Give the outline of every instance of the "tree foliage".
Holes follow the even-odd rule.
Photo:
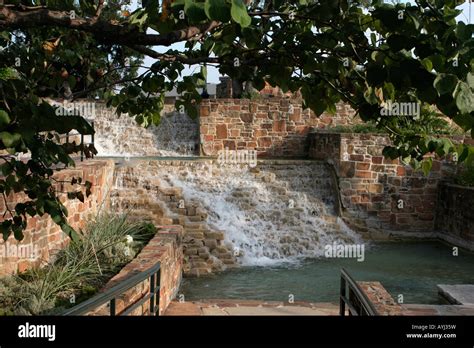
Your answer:
[[[2,148],[12,153],[30,151],[33,158],[26,164],[5,159],[4,171],[5,179],[0,184],[4,192],[14,189],[35,192],[31,199],[35,203],[52,187],[48,185],[53,165],[72,165],[69,155],[77,149],[57,144],[44,133],[74,128],[88,131],[80,116],[67,122],[57,122],[53,108],[38,98],[66,93],[73,97],[94,96],[103,98],[121,113],[128,113],[144,126],[158,123],[165,93],[175,87],[184,96],[177,103],[176,108],[185,107],[190,115],[195,115],[200,96],[196,90],[206,79],[206,66],[212,65],[235,80],[251,82],[258,90],[267,82],[286,91],[301,92],[305,105],[319,115],[325,112],[335,112],[337,103],[342,101],[351,105],[364,121],[372,122],[391,135],[394,145],[385,149],[385,156],[402,159],[426,170],[431,162],[422,160],[426,154],[434,152],[441,156],[455,153],[459,162],[473,162],[474,149],[464,144],[457,145],[446,139],[434,137],[426,131],[425,115],[437,109],[466,131],[474,135],[474,54],[473,25],[455,21],[462,1],[448,0],[419,0],[409,3],[385,3],[380,0],[246,0],[142,0],[141,6],[133,11],[122,2],[97,0],[27,1],[11,0],[0,6],[0,26],[3,50],[0,54],[0,121]],[[418,114],[386,115],[387,104],[404,103],[420,107]],[[138,75],[136,64],[125,64],[125,59],[133,54],[152,57],[157,61]],[[182,76],[186,66],[202,67],[191,76]],[[17,217],[18,225],[11,225],[20,230],[25,221]],[[63,211],[60,203],[47,213]],[[5,236],[10,230],[8,219],[4,224]],[[19,58],[24,63],[16,68],[14,60]],[[173,43],[184,43],[184,48],[176,49]],[[27,177],[30,181],[15,185]],[[37,208],[31,214],[43,212]],[[65,219],[56,218],[62,225]]]

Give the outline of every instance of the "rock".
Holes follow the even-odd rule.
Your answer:
[[[223,232],[213,231],[206,231],[205,234],[206,238],[209,239],[224,240],[224,234]]]
[[[211,251],[215,249],[216,247],[217,249],[217,241],[214,239],[205,239],[204,241],[204,245],[210,249]]]
[[[204,233],[201,231],[186,231],[186,233],[185,235],[191,238],[196,239],[204,239]]]
[[[196,248],[186,248],[186,250],[184,252],[185,255],[197,255],[198,251],[198,249]]]

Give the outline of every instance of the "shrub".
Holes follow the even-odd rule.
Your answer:
[[[5,295],[0,300],[0,307],[4,309],[0,314],[36,315],[41,314],[52,314],[61,310],[65,307],[72,305],[70,299],[73,295],[77,302],[91,296],[102,286],[125,264],[134,258],[136,254],[157,231],[151,223],[135,222],[130,222],[125,215],[102,214],[93,221],[89,222],[77,241],[71,241],[67,247],[58,252],[54,260],[42,268],[34,268],[20,275],[2,279],[0,283],[0,292]]]
[[[460,171],[458,175],[455,180],[457,184],[465,186],[474,187],[474,165],[469,165],[460,170]]]
[[[340,125],[324,129],[322,130],[337,133],[383,133],[383,131],[376,127],[375,123],[371,122],[367,122],[367,123],[358,124],[345,126]]]

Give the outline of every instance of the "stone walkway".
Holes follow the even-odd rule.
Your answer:
[[[461,285],[447,285],[441,284],[437,286],[439,294],[449,302],[453,304],[466,305],[474,305],[474,285],[469,285],[465,284]]]
[[[402,306],[402,315],[407,316],[474,316],[474,305],[435,305],[413,304],[406,304]]]
[[[292,315],[319,315],[323,316],[332,315],[339,315],[339,305],[334,303],[312,303],[304,302],[286,303],[275,301],[261,301],[239,300],[207,300],[204,302],[199,301],[191,302],[181,302],[173,301],[169,306],[164,315],[173,316],[191,316],[210,315],[214,316],[243,315],[273,315],[277,316]]]
[[[272,316],[299,315],[330,316],[335,316],[339,315],[339,305],[335,303],[320,303],[296,302],[291,304],[275,301],[228,300],[207,300],[205,301],[181,302],[175,301],[171,302],[164,315],[169,316],[235,316],[244,315],[249,316],[253,315]],[[427,316],[474,315],[474,305],[436,305],[414,304],[403,304],[399,315],[406,316]]]

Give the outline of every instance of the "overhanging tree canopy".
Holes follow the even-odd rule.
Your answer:
[[[69,233],[73,234],[65,219],[65,210],[49,183],[53,165],[73,163],[69,155],[78,148],[69,145],[58,145],[49,133],[73,128],[86,132],[88,127],[79,116],[68,122],[54,115],[54,108],[37,98],[67,93],[70,97],[101,96],[120,113],[128,113],[145,126],[158,123],[165,92],[177,87],[183,98],[177,102],[177,107],[184,106],[191,115],[196,115],[195,105],[201,99],[195,88],[205,83],[206,65],[216,65],[220,72],[240,81],[249,81],[257,88],[263,88],[265,81],[286,91],[301,91],[305,105],[319,115],[325,111],[334,112],[336,103],[343,101],[351,105],[364,121],[372,121],[391,135],[395,145],[386,148],[385,154],[393,158],[398,157],[429,170],[430,162],[422,160],[425,154],[435,152],[440,155],[455,153],[459,162],[474,160],[474,150],[466,145],[455,145],[446,139],[439,139],[419,132],[424,118],[415,115],[383,116],[386,103],[414,103],[421,106],[421,115],[426,114],[430,107],[436,107],[464,130],[474,135],[474,53],[473,26],[455,20],[460,11],[455,8],[464,1],[444,0],[419,0],[412,3],[387,4],[378,0],[270,0],[254,1],[232,0],[148,0],[131,13],[123,8],[125,1],[81,0],[11,1],[0,5],[1,50],[0,55],[0,147],[11,152],[31,151],[33,158],[26,164],[4,156],[3,173],[6,177],[0,184],[5,195],[12,191],[26,191],[31,201],[18,207],[1,226],[5,239],[13,230],[19,240],[28,215],[48,213]],[[140,54],[156,59],[156,63],[137,74]],[[186,65],[202,66],[201,72],[179,78]],[[176,43],[186,43],[181,50],[169,47]],[[162,46],[170,48],[163,53]]]

